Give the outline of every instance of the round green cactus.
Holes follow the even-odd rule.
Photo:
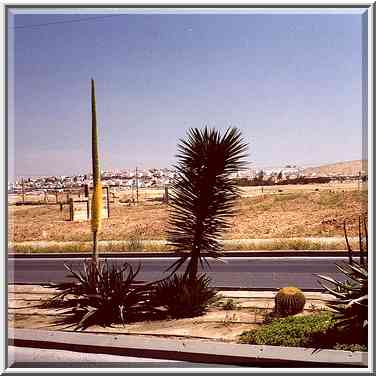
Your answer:
[[[278,291],[275,297],[275,311],[278,315],[283,316],[287,316],[296,314],[302,312],[304,308],[306,300],[304,295],[302,291],[298,288],[294,287],[284,287]]]

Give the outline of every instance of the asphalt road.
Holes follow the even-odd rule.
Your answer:
[[[339,279],[343,279],[342,274],[336,272],[335,263],[340,263],[348,258],[336,257],[316,257],[312,258],[292,257],[226,257],[222,262],[217,260],[210,261],[211,269],[207,273],[212,279],[212,283],[215,287],[261,289],[275,289],[290,285],[294,285],[304,290],[317,290],[321,288],[314,273],[324,274]],[[64,263],[71,265],[77,270],[82,265],[83,259],[46,258],[19,258],[15,259],[8,259],[8,283],[37,283],[69,281],[68,273],[64,267]],[[176,258],[143,258],[137,259],[116,258],[109,261],[118,265],[128,262],[135,267],[141,262],[142,267],[137,280],[148,281],[156,280],[168,274],[163,272]]]

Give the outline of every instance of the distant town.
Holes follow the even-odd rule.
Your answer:
[[[333,180],[347,181],[350,180],[366,180],[366,176],[362,175],[344,175],[339,173],[321,174],[314,172],[305,173],[305,169],[294,165],[285,165],[287,166],[277,168],[263,169],[252,168],[243,170],[231,175],[231,179],[236,179],[240,185],[263,185],[286,184],[302,184],[315,182],[320,183],[326,183]],[[137,186],[139,188],[160,188],[170,185],[175,175],[175,170],[167,168],[151,168],[149,169],[127,169],[120,171],[106,171],[102,172],[102,180],[103,186],[125,189]],[[8,184],[8,193],[35,192],[35,193],[51,191],[60,192],[69,189],[81,188],[87,185],[92,188],[92,174],[80,174],[71,176],[41,176],[25,178],[19,178],[14,182]]]

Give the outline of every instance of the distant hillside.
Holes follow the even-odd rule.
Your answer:
[[[315,173],[318,176],[340,175],[353,176],[358,175],[360,170],[363,173],[365,173],[367,168],[367,161],[356,160],[354,161],[349,161],[341,162],[330,164],[323,165],[315,167],[310,167],[303,170],[304,176],[310,176]]]

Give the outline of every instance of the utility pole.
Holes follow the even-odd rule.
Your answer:
[[[24,182],[24,178],[22,178],[22,202],[24,206],[25,203],[25,191]]]
[[[169,201],[168,189],[168,185],[166,183],[165,188],[164,201],[167,205]]]
[[[136,166],[136,201],[138,205],[139,200],[139,196],[138,185],[138,169]]]
[[[359,171],[358,176],[358,191],[360,191],[360,187],[361,177],[361,171]]]

